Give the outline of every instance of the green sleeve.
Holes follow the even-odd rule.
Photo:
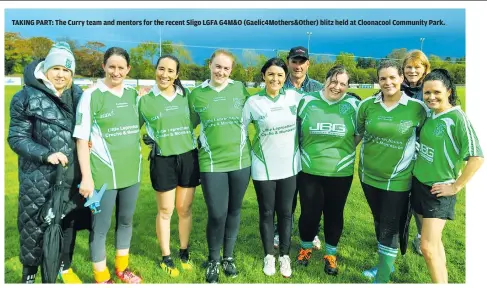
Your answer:
[[[462,113],[462,117],[459,122],[456,129],[457,133],[460,135],[456,138],[460,140],[460,157],[465,161],[467,161],[469,157],[475,157],[473,156],[484,157],[476,134],[470,122],[466,117],[466,115]]]
[[[199,116],[195,110],[194,107],[194,102],[196,97],[196,93],[197,93],[194,89],[188,96],[189,109],[190,113],[190,117],[191,123],[194,129],[197,127],[200,122],[200,120]]]
[[[365,126],[366,116],[366,103],[363,102],[367,100],[363,100],[359,105],[357,113],[356,122],[357,120],[357,132],[359,135],[363,135],[365,131]]]

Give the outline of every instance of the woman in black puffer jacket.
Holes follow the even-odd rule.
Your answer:
[[[79,279],[70,268],[77,228],[89,229],[91,225],[91,210],[82,206],[82,199],[77,190],[77,184],[80,183],[81,175],[77,159],[76,145],[72,135],[75,124],[75,116],[76,106],[83,91],[80,87],[72,84],[76,64],[68,43],[60,42],[54,45],[44,61],[38,60],[31,63],[24,70],[24,88],[13,96],[10,106],[10,123],[8,139],[9,145],[14,152],[18,154],[19,188],[18,217],[18,226],[20,237],[20,260],[23,265],[22,283],[34,283],[36,273],[42,261],[42,249],[43,235],[47,225],[42,223],[39,210],[48,199],[55,180],[57,163],[65,167],[63,177],[64,188],[63,199],[65,203],[74,203],[76,208],[62,219],[62,224],[64,235],[63,271],[71,274],[59,274],[67,277],[61,277],[66,284],[66,278],[70,278],[71,282],[80,283]]]

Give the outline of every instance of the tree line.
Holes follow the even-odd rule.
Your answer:
[[[351,76],[350,83],[378,83],[376,68],[380,60],[366,57],[356,57],[353,53],[341,52],[333,60],[331,57],[311,55],[308,73],[311,78],[323,82],[327,71],[336,64],[341,64],[345,66]],[[19,33],[5,32],[5,75],[22,74],[24,67],[32,61],[46,56],[54,42],[46,37],[39,37],[23,38]],[[105,76],[101,67],[104,51],[108,48],[105,44],[95,41],[88,41],[82,45],[77,41],[67,38],[60,38],[55,41],[65,41],[70,44],[76,61],[76,71],[77,77],[100,78]],[[134,79],[154,79],[154,67],[159,55],[159,43],[151,42],[144,42],[128,50],[131,60],[131,70],[128,76]],[[200,65],[193,62],[190,51],[181,44],[174,43],[170,41],[162,41],[161,46],[161,54],[171,54],[177,56],[181,63],[180,70],[180,79],[202,81],[211,77],[208,67],[209,59],[205,59],[205,65]],[[260,69],[268,58],[254,50],[243,50],[241,55],[237,55],[235,64],[232,71],[232,79],[244,82],[261,82]],[[456,84],[465,84],[465,57],[454,59],[447,57],[443,59],[435,55],[428,55],[432,68],[444,68],[450,71]],[[408,52],[406,48],[393,49],[385,58],[396,59],[403,59]],[[276,55],[286,61],[287,51],[279,51]]]

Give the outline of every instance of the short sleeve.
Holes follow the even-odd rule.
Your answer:
[[[73,137],[80,139],[86,140],[90,140],[91,129],[92,121],[91,101],[93,89],[89,89],[84,91],[78,104],[76,112],[76,123],[73,134]]]
[[[460,154],[461,158],[467,161],[469,157],[483,157],[483,153],[480,146],[477,136],[473,127],[468,119],[462,111],[460,114],[459,124],[457,128],[458,134],[458,138],[456,138],[460,140]]]

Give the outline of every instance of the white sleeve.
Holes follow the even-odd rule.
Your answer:
[[[251,98],[248,98],[244,105],[243,112],[243,124],[245,129],[247,129],[248,125],[250,124],[252,120],[251,117],[252,117],[251,112],[251,108],[250,101],[251,103]]]
[[[92,115],[91,114],[91,95],[94,89],[89,89],[84,91],[78,104],[76,112],[76,124],[74,130],[73,137],[80,139],[86,140],[90,140],[91,128],[92,121],[91,120]]]

